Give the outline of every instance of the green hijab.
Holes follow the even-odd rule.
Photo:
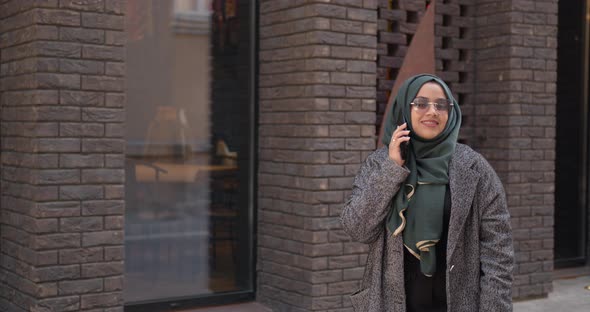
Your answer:
[[[448,86],[438,77],[428,74],[421,74],[410,78],[403,83],[385,120],[385,127],[382,142],[388,147],[393,132],[397,126],[407,121],[407,128],[411,131],[408,151],[405,163],[410,172],[402,187],[394,196],[391,203],[391,208],[387,217],[387,229],[396,236],[403,233],[404,245],[414,256],[420,260],[422,273],[427,276],[432,276],[436,270],[436,257],[435,246],[442,236],[444,201],[449,179],[448,172],[449,162],[455,149],[461,124],[461,111]],[[410,104],[416,96],[421,87],[428,82],[436,82],[442,87],[447,97],[454,105],[451,111],[445,129],[437,137],[427,140],[415,135],[411,122],[411,115]]]

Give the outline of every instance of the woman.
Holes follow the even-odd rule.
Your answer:
[[[512,311],[511,293],[513,260],[514,255],[509,217],[503,187],[497,175],[483,157],[468,147],[457,142],[461,119],[461,111],[447,85],[437,76],[422,74],[408,79],[400,88],[390,113],[386,117],[384,146],[369,155],[355,178],[352,193],[343,210],[341,220],[345,231],[356,241],[370,244],[369,254],[360,290],[350,297],[355,311],[406,311],[411,312],[434,311]]]

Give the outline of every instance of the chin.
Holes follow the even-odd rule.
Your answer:
[[[424,139],[429,140],[434,138],[438,136],[442,131],[434,131],[431,130],[427,131],[417,131],[416,134],[420,137]]]

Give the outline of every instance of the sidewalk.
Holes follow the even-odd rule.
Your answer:
[[[547,298],[515,302],[514,305],[514,312],[551,312],[560,311],[567,312],[590,311],[590,290],[586,290],[585,287],[590,285],[590,275],[574,278],[555,279],[553,283],[554,287],[553,292],[549,294]],[[269,309],[255,302],[240,304],[217,307],[211,307],[184,311],[186,312],[270,312]]]
[[[238,304],[232,305],[228,305],[216,307],[206,307],[198,309],[188,310],[179,312],[271,312],[271,310],[258,303],[254,302],[249,303]]]
[[[561,311],[565,312],[586,311],[590,311],[590,291],[583,288],[590,285],[590,275],[580,277],[565,279],[557,279],[553,281],[554,290],[549,294],[547,298],[532,300],[517,302],[514,303],[514,312],[548,312]]]

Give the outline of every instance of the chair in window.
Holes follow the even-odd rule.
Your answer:
[[[210,255],[211,267],[215,270],[217,263],[217,253],[221,243],[226,242],[230,243],[230,248],[232,255],[233,264],[237,263],[237,246],[238,204],[237,200],[239,183],[238,182],[236,162],[237,156],[237,152],[230,152],[227,146],[223,140],[219,140],[216,144],[216,151],[215,156],[220,164],[228,167],[210,171],[210,192],[211,196],[210,213]]]
[[[230,151],[230,150],[225,140],[219,138],[216,142],[216,148],[215,157],[219,162],[221,165],[232,166],[236,166],[237,164],[237,152],[233,151],[234,152]]]

